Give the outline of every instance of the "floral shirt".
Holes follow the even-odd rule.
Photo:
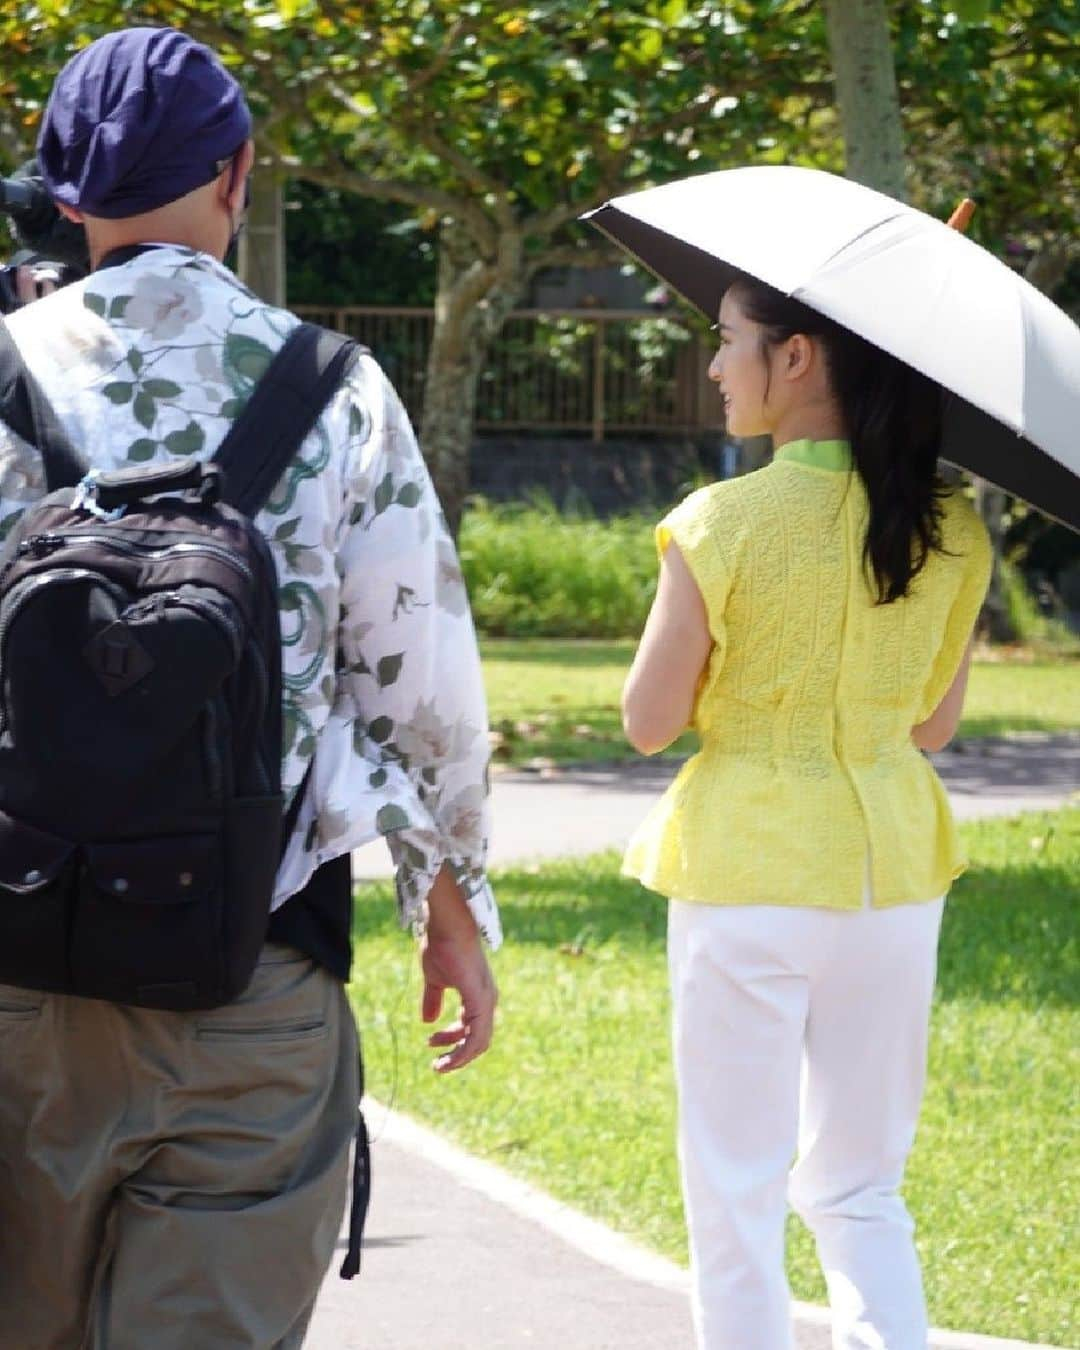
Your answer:
[[[291,800],[311,763],[311,777],[276,880],[275,908],[302,887],[318,865],[383,835],[393,854],[402,923],[420,921],[431,884],[444,862],[450,866],[488,943],[501,941],[499,914],[484,872],[489,829],[487,720],[476,641],[458,560],[406,413],[377,363],[366,354],[356,364],[257,517],[277,563],[283,640],[283,790]],[[153,247],[121,265],[107,267],[17,312],[8,323],[13,336],[73,442],[92,465],[108,469],[177,456],[211,457],[297,318],[258,300],[224,266],[206,254],[170,245]],[[40,457],[0,423],[0,538],[45,488]]]

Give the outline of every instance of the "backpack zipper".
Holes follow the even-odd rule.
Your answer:
[[[243,636],[240,627],[231,614],[208,599],[195,595],[185,595],[175,592],[159,591],[121,612],[120,619],[124,621],[131,617],[154,614],[168,608],[187,608],[201,614],[223,630],[233,652],[234,663],[239,664],[243,648]]]
[[[7,635],[14,618],[32,592],[49,584],[66,584],[89,580],[109,593],[122,605],[127,601],[127,594],[123,588],[92,570],[83,568],[64,568],[25,577],[10,590],[0,603],[0,668],[3,664]],[[0,719],[0,725],[7,721],[5,716]]]
[[[96,543],[132,557],[158,559],[170,553],[199,553],[216,558],[232,568],[250,582],[253,580],[251,569],[229,549],[212,543],[183,541],[157,548],[137,544],[105,534],[72,531],[64,534],[45,534],[33,535],[20,543],[17,554],[33,553],[37,557],[44,557],[62,547],[77,543]]]

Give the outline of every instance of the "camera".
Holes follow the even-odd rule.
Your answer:
[[[86,237],[83,228],[62,216],[51,199],[39,175],[35,161],[31,161],[10,178],[0,178],[0,211],[10,216],[18,242],[24,247],[5,265],[0,266],[0,313],[10,313],[42,292],[44,287],[55,288],[80,278],[90,271]]]

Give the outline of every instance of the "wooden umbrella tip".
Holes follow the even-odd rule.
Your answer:
[[[976,207],[975,202],[970,198],[965,197],[955,208],[947,222],[948,226],[962,233],[966,231],[974,214]]]

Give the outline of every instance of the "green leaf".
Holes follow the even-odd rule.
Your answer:
[[[137,375],[142,368],[144,359],[141,353],[138,349],[133,347],[127,352],[127,362],[133,372]]]
[[[104,297],[88,291],[86,291],[83,298],[85,307],[100,317],[104,317],[106,312],[106,302]]]
[[[377,813],[375,822],[377,828],[381,834],[385,834],[400,829],[409,827],[409,818],[406,812],[399,805],[389,804],[382,807]]]
[[[383,513],[390,505],[394,495],[394,490],[392,474],[388,472],[376,488],[374,495],[374,510],[377,515]]]
[[[205,434],[202,429],[195,421],[191,419],[183,429],[169,433],[164,439],[164,443],[171,453],[178,455],[187,455],[196,453],[203,448],[205,440]]]
[[[384,688],[396,682],[402,666],[404,653],[403,652],[381,658],[377,664],[377,678],[380,688]]]
[[[402,486],[395,499],[398,505],[408,508],[413,508],[417,506],[421,498],[421,490],[419,484],[411,481]]]
[[[126,310],[127,305],[132,297],[128,295],[121,295],[113,298],[108,309],[108,314],[110,318],[118,318],[123,316]]]
[[[660,31],[650,28],[643,32],[637,47],[637,56],[644,63],[655,62],[661,55],[663,48],[663,38]]]
[[[222,403],[220,410],[220,415],[233,421],[240,413],[245,405],[247,400],[243,398],[235,397],[229,399]]]
[[[385,768],[380,767],[373,772],[369,777],[369,786],[373,788],[380,788],[385,785],[388,777]]]
[[[989,18],[991,7],[991,0],[952,0],[951,9],[963,23],[975,24],[983,23]]]
[[[392,719],[384,715],[373,720],[368,726],[368,736],[377,744],[385,744],[393,734],[394,724]]]
[[[530,147],[524,151],[522,156],[525,163],[533,167],[537,167],[543,164],[544,160],[543,154],[539,151]]]
[[[159,378],[150,378],[143,382],[142,388],[155,398],[175,398],[181,394],[181,387],[172,381]]]
[[[234,384],[238,378],[242,383],[254,383],[264,374],[272,359],[272,352],[265,344],[244,334],[230,333],[226,338],[224,346],[223,363],[226,374]]]
[[[118,381],[107,384],[103,389],[103,393],[112,403],[120,404],[129,402],[132,398],[135,386],[132,382]]]
[[[156,418],[156,405],[153,398],[144,392],[139,392],[134,399],[133,410],[135,419],[143,426],[148,429],[152,427]]]
[[[157,442],[147,438],[140,438],[133,442],[128,449],[127,460],[137,462],[144,462],[153,458],[157,448]]]
[[[280,541],[287,539],[293,535],[298,527],[300,522],[299,516],[280,525],[275,532],[274,539]]]

